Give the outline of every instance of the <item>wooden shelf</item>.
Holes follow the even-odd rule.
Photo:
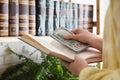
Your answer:
[[[0,37],[0,42],[14,42],[21,41],[17,38],[19,37]]]

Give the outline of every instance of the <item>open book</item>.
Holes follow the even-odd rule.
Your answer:
[[[87,60],[88,63],[94,62],[98,62],[102,60],[101,59],[102,55],[101,55],[100,51],[97,50],[92,48],[88,48],[85,50],[81,52],[78,52],[80,53],[74,51],[58,42],[56,40],[49,36],[41,36],[37,37],[39,36],[34,36],[27,34],[22,36],[19,38],[19,39],[25,42],[39,50],[45,52],[47,54],[52,55],[59,58],[69,62],[72,62],[74,60],[74,56],[77,55]]]

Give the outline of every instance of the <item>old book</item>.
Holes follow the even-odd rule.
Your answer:
[[[59,18],[59,26],[61,27],[65,27],[65,19],[66,13],[65,6],[65,2],[61,1],[60,0],[60,5]]]
[[[8,17],[9,19],[8,15],[9,17],[8,4],[8,0],[0,0],[0,36],[8,36]]]
[[[53,24],[54,30],[58,29],[59,27],[59,16],[60,6],[60,2],[58,1],[54,1],[54,11],[53,20]]]
[[[80,53],[74,51],[58,42],[56,40],[49,36],[41,36],[39,37],[27,34],[25,35],[20,37],[19,39],[25,42],[39,50],[44,52],[45,53],[49,55],[52,55],[59,58],[64,60],[70,62],[74,61],[74,56],[77,55],[87,60],[88,63],[94,62],[98,62],[101,61],[101,52],[97,50],[92,48],[88,48],[85,50],[81,52],[78,52]]]
[[[27,33],[29,33],[29,0],[19,0],[19,35],[21,36]]]
[[[83,18],[83,28],[88,30],[88,31],[92,32],[93,24],[93,5],[83,5],[83,15],[84,13]]]
[[[19,34],[19,5],[18,4],[19,0],[9,0],[9,36],[18,36]]]
[[[36,0],[36,35],[39,36],[45,36],[45,24],[46,10],[46,0]]]
[[[53,17],[54,13],[53,15],[54,11],[54,4],[53,0],[46,0],[46,13],[45,26],[45,35],[49,35],[53,33],[54,30],[53,25]]]
[[[78,12],[77,7],[78,7],[76,3],[72,3],[72,6],[73,10],[72,8],[73,12],[73,22],[72,20],[73,24],[72,22],[73,26],[72,29],[75,28],[79,27],[78,26],[78,14],[77,10]]]
[[[35,35],[36,31],[35,27],[37,26],[35,26],[36,24],[35,20],[36,22],[36,15],[35,17],[36,13],[36,9],[35,6],[36,8],[35,4],[35,0],[29,0],[29,34]]]
[[[79,7],[77,7],[78,13],[78,26],[82,28],[83,28],[83,8],[81,4],[76,5]]]
[[[72,25],[73,19],[73,12],[72,5],[73,7],[72,2],[70,2],[68,3],[69,9],[68,7],[67,15],[68,17],[67,18],[69,19],[68,23],[69,21],[68,25],[69,29],[72,29],[73,27],[73,23]]]

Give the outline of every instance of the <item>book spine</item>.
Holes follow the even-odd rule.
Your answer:
[[[66,13],[65,8],[65,3],[64,2],[60,2],[60,16],[59,14],[60,18],[60,27],[65,27],[65,11]]]
[[[84,18],[84,23],[83,28],[89,30],[91,32],[92,32],[93,22],[93,5],[84,5],[84,15],[85,13]]]
[[[72,20],[73,22],[73,14],[72,5],[73,7],[72,3],[69,3],[69,17],[68,15],[69,19],[69,26],[68,26],[71,30],[73,26]]]
[[[69,26],[68,27],[69,19],[68,21],[69,16],[68,18],[69,12],[68,14],[68,9],[69,5],[68,7],[68,2],[64,2],[64,4],[65,8],[64,6],[65,12],[65,26],[68,30]]]
[[[35,20],[36,22],[36,15],[35,17],[36,12],[35,5],[35,0],[29,0],[29,34],[35,35],[35,31],[36,31],[35,27],[36,23]]]
[[[46,10],[46,0],[36,0],[36,35],[39,36],[45,36],[45,24]]]
[[[29,32],[29,0],[19,0],[19,35],[21,36],[25,34],[28,34]]]
[[[54,25],[53,28],[54,26],[54,30],[59,28],[59,10],[60,4],[59,6],[59,1],[54,1],[54,17],[53,15],[54,19],[54,23],[53,21]]]
[[[72,3],[73,7],[73,25],[72,29],[75,28],[79,27],[78,26],[77,19],[78,19],[77,14],[77,4],[76,3]]]
[[[78,26],[82,28],[83,28],[83,24],[84,20],[83,19],[84,13],[83,4],[78,4]]]
[[[88,12],[89,10],[88,17],[89,23],[88,30],[91,32],[93,32],[93,5],[89,5],[89,7]]]
[[[8,36],[8,25],[9,27],[8,23],[9,19],[8,18],[9,15],[8,4],[9,1],[7,0],[0,0],[0,36]]]
[[[19,11],[18,1],[19,2],[18,0],[9,0],[9,36],[18,36],[19,34],[18,30],[19,32],[19,13],[18,15]]]
[[[46,32],[45,30],[46,34],[47,35],[48,35],[52,34],[54,30],[53,25],[53,18],[54,6],[54,2],[51,0],[46,0],[46,17],[45,26]]]

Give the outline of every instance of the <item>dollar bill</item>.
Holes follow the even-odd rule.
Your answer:
[[[69,34],[74,34],[65,28],[62,27],[56,30],[55,31],[51,36],[50,34],[50,36],[62,44],[75,51],[78,52],[82,51],[88,47],[88,45],[75,40],[68,40],[64,39],[64,35]]]

